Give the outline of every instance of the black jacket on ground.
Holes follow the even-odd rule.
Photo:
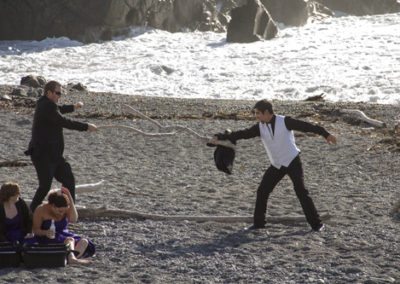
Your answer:
[[[28,151],[24,152],[28,155],[32,155],[33,158],[47,156],[51,160],[55,161],[62,157],[64,148],[63,128],[71,129],[81,131],[87,131],[88,127],[88,124],[72,120],[65,117],[61,114],[74,112],[74,105],[67,105],[59,106],[45,96],[43,96],[38,99],[36,106],[33,122],[32,131],[32,137],[30,142]]]
[[[24,200],[22,198],[18,198],[20,199],[16,202],[16,206],[18,213],[21,217],[21,226],[22,230],[25,235],[32,232],[32,216],[28,207]],[[3,203],[0,203],[0,241],[7,241],[6,237],[5,236],[6,233],[5,228],[5,219],[6,217]]]

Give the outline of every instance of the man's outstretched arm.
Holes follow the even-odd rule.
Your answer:
[[[285,124],[288,130],[292,130],[304,132],[310,132],[319,135],[323,136],[329,144],[336,144],[337,140],[335,136],[332,135],[322,127],[318,125],[316,125],[303,121],[295,119],[291,117],[287,116],[286,118],[285,116]]]

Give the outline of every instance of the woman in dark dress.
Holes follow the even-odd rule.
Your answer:
[[[28,238],[32,237],[32,216],[28,206],[20,196],[21,191],[19,186],[17,183],[7,182],[1,186],[0,193],[0,241],[4,241],[24,243]]]
[[[78,218],[78,214],[74,204],[72,196],[67,188],[62,188],[61,190],[51,191],[48,197],[48,203],[42,204],[36,208],[33,217],[33,233],[34,231],[36,241],[43,244],[58,243],[63,243],[69,245],[70,249],[77,251],[77,255],[71,253],[68,257],[68,262],[71,264],[85,264],[90,262],[86,258],[92,256],[95,252],[95,247],[92,242],[73,233],[68,230],[68,224],[71,223],[77,222]],[[54,223],[54,232],[51,228],[52,223]]]

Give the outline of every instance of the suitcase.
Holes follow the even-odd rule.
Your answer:
[[[21,261],[21,258],[18,245],[8,242],[0,242],[0,268],[13,267],[18,267]]]
[[[67,245],[63,244],[35,244],[33,245],[24,245],[21,251],[22,259],[24,265],[28,268],[44,268],[65,267],[67,263],[67,256],[70,251]]]

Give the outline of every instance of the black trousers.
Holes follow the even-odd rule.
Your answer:
[[[62,157],[61,157],[55,161],[47,157],[32,157],[31,159],[36,170],[39,182],[39,186],[33,198],[32,202],[30,206],[32,212],[40,205],[50,190],[53,179],[54,178],[70,191],[71,195],[75,202],[75,181],[70,164]]]
[[[265,218],[267,206],[267,202],[270,194],[278,183],[287,174],[293,182],[295,192],[300,202],[307,221],[314,230],[321,225],[321,221],[314,204],[304,184],[304,177],[302,165],[300,158],[298,155],[289,165],[288,167],[282,167],[278,169],[272,166],[267,169],[264,175],[257,191],[257,197],[254,215],[254,225],[262,227],[266,224]]]

